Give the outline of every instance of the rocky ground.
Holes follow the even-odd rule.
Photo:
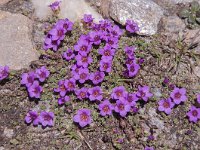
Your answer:
[[[47,93],[56,86],[58,78],[64,76],[68,64],[58,60],[60,53],[46,53],[50,59],[46,60],[40,55],[45,53],[41,49],[44,38],[44,32],[52,20],[51,19],[41,20],[35,17],[32,3],[28,0],[4,0],[0,2],[0,30],[1,34],[0,39],[0,64],[4,65],[8,64],[13,70],[8,80],[0,83],[0,110],[1,114],[0,119],[0,150],[14,149],[47,150],[59,149],[92,150],[110,150],[114,149],[131,150],[143,150],[146,145],[152,145],[157,150],[198,150],[200,147],[200,121],[196,124],[190,123],[185,115],[190,105],[195,103],[195,94],[200,92],[200,28],[188,29],[184,21],[177,16],[180,9],[188,5],[186,0],[179,1],[184,3],[178,5],[178,1],[170,0],[170,2],[154,0],[158,5],[159,9],[159,15],[152,16],[151,20],[153,21],[151,29],[145,27],[146,34],[157,33],[151,36],[145,36],[143,31],[142,36],[130,37],[123,37],[120,41],[122,45],[126,43],[137,45],[142,50],[141,54],[145,56],[145,62],[138,77],[126,85],[134,87],[138,84],[146,84],[150,86],[155,97],[137,112],[139,113],[129,115],[126,119],[115,117],[110,117],[104,118],[98,117],[94,118],[94,122],[88,127],[81,129],[74,125],[71,119],[74,113],[73,110],[76,105],[82,105],[90,107],[88,103],[84,103],[68,105],[66,108],[55,108],[56,122],[54,127],[45,129],[28,126],[24,123],[24,117],[29,109],[37,107],[41,109],[51,106],[54,108],[54,103],[52,95]],[[21,73],[30,69],[34,69],[43,65],[47,65],[53,75],[47,84],[46,93],[37,106],[35,101],[30,101],[26,92],[25,88],[20,86],[20,77]],[[170,78],[171,83],[187,88],[189,100],[184,105],[180,105],[173,110],[172,114],[168,116],[163,113],[158,113],[157,108],[157,100],[169,94],[170,89],[161,84],[165,76]],[[79,33],[75,31],[72,36],[67,42],[69,45],[74,43],[76,38]],[[116,12],[108,14],[117,21],[124,21],[118,18]],[[156,139],[152,140],[147,139],[149,135],[153,135]],[[124,0],[123,8],[126,5]],[[145,19],[140,17],[141,21]],[[63,70],[62,73],[57,71]],[[151,11],[156,12],[156,10]]]

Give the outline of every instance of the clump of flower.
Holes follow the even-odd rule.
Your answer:
[[[53,51],[57,51],[61,43],[65,37],[66,34],[72,30],[73,24],[72,22],[67,19],[60,19],[62,20],[58,20],[58,21],[54,26],[48,33],[45,39],[44,44],[43,46],[44,50],[52,49]]]
[[[49,7],[50,7],[52,11],[56,12],[56,11],[60,10],[60,5],[61,1],[56,1],[49,5]]]
[[[186,93],[186,89],[184,88],[179,88],[175,87],[173,91],[171,92],[170,96],[173,100],[175,104],[180,104],[181,102],[185,102],[187,99]]]
[[[81,127],[85,127],[87,125],[91,124],[92,120],[91,115],[91,111],[88,109],[84,109],[86,108],[82,109],[79,109],[76,114],[73,118],[74,122],[78,123]]]
[[[30,97],[33,98],[40,98],[43,88],[42,87],[40,84],[40,82],[43,82],[49,77],[50,73],[48,69],[47,70],[45,66],[42,66],[42,67],[35,70],[36,71],[31,71],[27,73],[23,73],[21,76],[21,85],[25,85],[26,87]]]
[[[37,112],[38,111],[29,111],[26,116],[25,118],[25,122],[28,124],[34,123],[32,124],[35,126],[37,126],[38,125],[40,120],[39,121],[39,116]]]
[[[101,88],[98,86],[88,89],[89,97],[90,101],[93,101],[98,100],[99,101],[103,99],[102,93],[103,93]]]
[[[200,118],[200,108],[194,107],[196,106],[191,106],[189,112],[187,113],[187,117],[188,116],[190,121],[196,123]]]
[[[144,100],[145,102],[149,101],[147,100],[153,96],[153,95],[154,94],[150,93],[150,90],[148,86],[140,86],[139,85],[138,90],[136,94],[138,98]]]
[[[126,98],[127,94],[127,92],[124,86],[121,86],[113,88],[111,95],[112,99],[120,100],[124,100]]]
[[[116,105],[114,109],[115,111],[116,112],[120,114],[120,116],[125,117],[126,116],[129,111],[130,113],[131,107],[126,101],[122,100],[117,100],[116,103]]]
[[[8,77],[9,73],[9,67],[7,66],[2,67],[4,66],[0,66],[0,81]]]
[[[127,20],[126,23],[126,30],[130,32],[130,33],[134,33],[138,31],[139,31],[139,27],[138,26],[136,22],[135,24],[135,22],[131,20]]]
[[[49,127],[53,126],[54,114],[55,113],[51,112],[42,111],[40,114],[39,118],[40,122],[43,127],[49,126]]]
[[[167,98],[169,99],[161,99],[158,103],[159,105],[158,110],[161,111],[162,111],[169,115],[171,113],[172,109],[173,108],[175,104],[172,102],[171,98]]]
[[[101,116],[112,115],[112,111],[114,110],[114,106],[108,101],[110,100],[104,100],[100,105],[99,103],[99,107],[98,107],[100,111],[100,114]]]

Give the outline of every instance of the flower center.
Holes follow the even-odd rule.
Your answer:
[[[74,84],[72,82],[68,82],[68,87],[70,88],[74,88]]]
[[[35,94],[41,93],[40,92],[40,88],[39,87],[35,87],[33,91]]]
[[[46,114],[48,115],[44,115],[44,120],[46,121],[50,121],[52,119],[50,115]]]
[[[175,98],[178,99],[181,97],[181,93],[177,92],[176,94],[175,92]]]
[[[83,57],[82,58],[82,62],[87,62],[88,60],[87,56]]]
[[[128,95],[127,100],[130,104],[133,100],[133,97],[130,95]]]
[[[111,45],[115,44],[114,43],[114,41],[110,40],[107,42]]]
[[[69,27],[67,23],[66,23],[62,26],[66,29],[68,29],[68,27]]]
[[[109,106],[107,105],[106,104],[103,108],[104,113],[105,112],[108,112],[109,110]]]
[[[110,56],[111,55],[109,50],[105,50],[104,55],[106,56]]]
[[[103,66],[103,67],[105,70],[108,69],[108,65],[109,67],[108,63],[104,63]]]
[[[193,110],[192,113],[193,116],[197,117],[198,115],[198,114],[197,110]]]
[[[65,91],[66,89],[63,83],[60,87],[61,92],[62,91]]]
[[[95,80],[99,80],[101,78],[100,75],[96,75],[95,78]]]
[[[27,79],[28,81],[28,83],[33,83],[34,78],[33,80],[33,78],[29,76]]]
[[[124,109],[124,104],[119,104],[118,106],[119,110],[123,111]]]
[[[67,55],[69,58],[73,53],[72,52],[68,52]]]
[[[94,41],[96,41],[100,40],[100,36],[96,35],[94,38]]]
[[[141,97],[145,97],[146,94],[142,91],[140,91],[140,93]]]
[[[170,103],[166,101],[165,100],[163,104],[164,108],[169,108],[170,107]]]
[[[89,118],[87,114],[86,113],[82,113],[80,118],[82,122],[83,121],[88,121]]]
[[[123,96],[122,95],[122,91],[121,90],[117,90],[119,91],[116,91],[116,95],[119,97]]]
[[[81,46],[81,51],[86,51],[87,50],[87,46],[86,45],[82,45],[84,46]]]
[[[45,78],[46,77],[46,73],[42,71],[40,75],[41,78]]]
[[[58,30],[58,36],[62,36],[64,34],[63,30]]]
[[[97,90],[96,89],[93,93],[93,94],[96,98],[99,94],[99,91]]]
[[[133,65],[130,66],[130,71],[133,72],[135,71],[135,69]]]
[[[82,73],[81,75],[80,73],[80,78],[83,79],[84,79],[88,76],[87,75],[86,73]]]
[[[86,97],[86,93],[84,92],[80,92],[80,94],[81,98],[85,98]]]

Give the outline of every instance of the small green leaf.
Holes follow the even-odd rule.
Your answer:
[[[194,12],[198,11],[200,8],[200,6],[198,2],[197,1],[193,1],[191,4],[191,11]]]
[[[196,18],[196,21],[199,25],[200,23],[200,18]]]
[[[190,14],[188,18],[188,23],[193,24],[195,24],[196,20],[195,21],[195,16],[191,14]]]
[[[181,10],[178,14],[180,18],[188,18],[190,14],[189,10],[185,8]]]

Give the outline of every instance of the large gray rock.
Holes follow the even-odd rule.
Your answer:
[[[8,12],[0,11],[0,34],[1,32],[0,41],[0,65],[8,65],[11,69],[18,70],[22,68],[28,67],[28,66],[30,62],[38,59],[38,54],[36,50],[35,50],[31,41],[32,23],[28,18],[20,14],[12,14]]]
[[[124,25],[127,19],[131,19],[138,23],[140,28],[139,34],[146,35],[152,35],[156,33],[157,31],[157,26],[160,20],[163,15],[163,11],[162,8],[152,1],[150,0],[111,0],[110,5],[110,11],[109,13],[112,18],[119,23]]]
[[[184,3],[182,4],[188,3],[194,1],[194,0],[164,0],[162,1],[167,1],[169,3],[173,4]],[[196,1],[200,2],[200,0],[196,0]]]

